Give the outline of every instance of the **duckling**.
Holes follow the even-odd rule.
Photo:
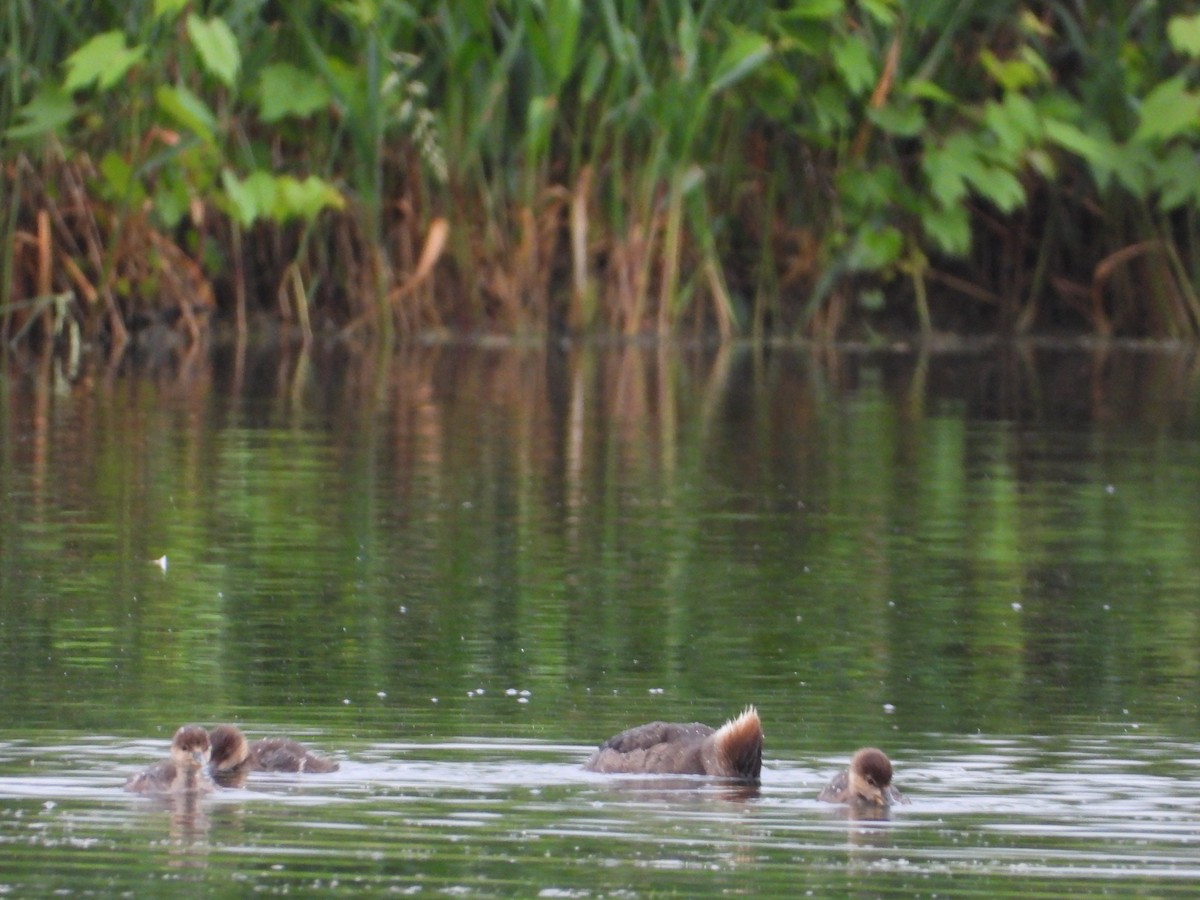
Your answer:
[[[208,734],[211,742],[211,766],[215,780],[224,786],[243,786],[248,772],[255,771],[327,773],[339,770],[339,762],[311,753],[304,745],[288,738],[269,738],[248,742],[240,729],[232,725],[219,725]]]
[[[204,793],[213,789],[213,783],[204,769],[210,758],[211,746],[208,732],[199,725],[186,725],[179,728],[173,738],[170,749],[170,758],[151,765],[142,772],[130,778],[124,786],[125,790],[138,793],[160,794]]]
[[[875,747],[860,748],[854,755],[849,767],[836,774],[817,798],[822,801],[836,803],[864,804],[886,807],[892,804],[905,802],[904,798],[892,784],[893,770],[891,762],[884,752]]]

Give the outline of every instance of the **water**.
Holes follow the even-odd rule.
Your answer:
[[[1200,641],[1200,398],[1195,354],[1185,348],[1000,348],[961,354],[857,353],[780,349],[426,347],[387,362],[218,353],[170,370],[58,374],[9,368],[0,405],[0,889],[13,894],[144,893],[148,884],[195,893],[297,892],[331,887],[432,895],[646,896],[661,893],[970,895],[1188,892],[1200,872]],[[236,721],[253,737],[286,732],[340,758],[342,770],[326,776],[269,776],[194,804],[163,804],[121,792],[125,778],[163,755],[175,726]],[[655,717],[717,724],[755,702],[768,734],[762,787],[749,795],[721,782],[600,777],[579,768],[597,741]],[[908,802],[885,821],[854,821],[815,798],[825,781],[864,743],[887,748]]]

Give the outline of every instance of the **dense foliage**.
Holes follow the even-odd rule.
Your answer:
[[[196,338],[214,310],[245,329],[255,314],[275,312],[309,335],[315,320],[344,331],[410,335],[433,331],[671,333],[686,328],[723,334],[837,336],[880,328],[1092,331],[1101,334],[1196,335],[1200,330],[1200,88],[1200,17],[1182,2],[996,2],[992,0],[482,0],[250,0],[12,1],[3,15],[0,121],[5,121],[2,320],[9,340],[82,333],[122,342],[130,325],[167,320]]]

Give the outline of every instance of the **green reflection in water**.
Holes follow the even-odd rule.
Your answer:
[[[838,748],[932,732],[1054,732],[1059,717],[1147,717],[1196,725],[1199,476],[1194,363],[1179,354],[998,350],[971,356],[844,355],[806,350],[414,348],[381,369],[343,360],[251,360],[235,385],[221,356],[204,377],[98,379],[58,393],[37,377],[9,375],[2,408],[0,608],[7,639],[0,653],[0,711],[13,728],[53,726],[108,733],[157,734],[183,721],[227,719],[367,735],[512,735],[591,743],[633,722],[660,717],[721,721],[752,701],[761,708],[774,752]]]

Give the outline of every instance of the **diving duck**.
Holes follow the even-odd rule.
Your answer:
[[[699,723],[680,724],[657,721],[628,729],[604,742],[583,765],[588,770],[605,773],[636,773],[716,776],[758,782],[761,770],[763,735],[760,719],[755,708],[751,705],[738,717],[727,722],[718,729]]]

